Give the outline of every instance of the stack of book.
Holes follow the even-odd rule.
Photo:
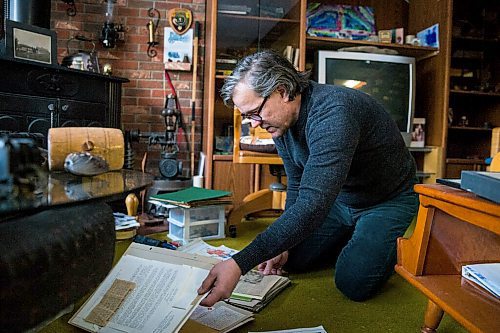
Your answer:
[[[218,190],[214,190],[195,187],[191,187],[179,191],[160,194],[151,196],[150,200],[161,202],[168,204],[185,208],[191,208],[212,205],[223,205],[232,203],[230,196],[232,192]]]
[[[258,312],[263,308],[281,292],[281,291],[292,283],[288,277],[275,275],[263,275],[257,271],[253,270],[242,276],[231,296],[226,302],[237,307],[253,312]],[[200,239],[196,239],[187,244],[181,246],[178,250],[189,254],[210,257],[220,260],[228,260],[239,251],[227,247],[223,245],[216,247],[208,244]]]
[[[283,289],[290,285],[291,281],[288,277],[276,275],[263,275],[257,271],[253,271],[253,270],[242,276],[231,296],[227,301],[230,304],[254,312],[258,312],[277,296]]]

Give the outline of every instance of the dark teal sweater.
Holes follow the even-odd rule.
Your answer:
[[[305,240],[310,233],[322,223],[336,199],[353,208],[366,208],[393,197],[413,184],[416,170],[414,159],[406,147],[396,124],[382,106],[367,95],[356,90],[329,85],[321,85],[311,81],[309,87],[302,95],[301,107],[298,120],[282,137],[274,139],[279,154],[283,159],[287,176],[287,196],[285,212],[266,230],[256,237],[254,241],[233,257],[244,273],[260,263],[273,257]]]

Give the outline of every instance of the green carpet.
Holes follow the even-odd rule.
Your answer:
[[[252,331],[278,330],[323,325],[328,333],[363,332],[419,332],[422,322],[427,302],[425,297],[396,273],[392,276],[379,295],[368,301],[361,303],[352,302],[343,296],[334,286],[332,269],[328,269],[304,274],[291,274],[292,285],[286,289],[264,309],[255,315],[256,319],[233,332],[240,333]],[[272,219],[259,219],[242,223],[238,228],[238,237],[208,242],[213,245],[219,245],[223,244],[231,248],[240,249],[252,240],[257,233],[265,229]],[[66,323],[72,314],[66,314],[40,331],[46,333],[85,332]],[[438,333],[467,332],[446,313],[438,329]],[[117,242],[116,253],[117,258],[122,255],[131,242],[125,241]],[[158,234],[154,237],[161,239],[166,234]]]

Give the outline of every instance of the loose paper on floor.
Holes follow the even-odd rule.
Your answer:
[[[223,302],[218,302],[212,307],[208,307],[198,306],[191,315],[190,319],[195,321],[203,325],[211,328],[221,333],[227,332],[236,328],[254,319],[253,313],[230,305]]]
[[[250,333],[327,333],[323,326],[316,326],[318,327],[306,328],[291,329],[283,330],[270,331],[260,332],[247,332]]]
[[[196,239],[177,249],[180,251],[186,253],[201,255],[210,257],[215,258],[221,260],[226,260],[231,258],[235,254],[240,251],[222,245],[217,247],[211,245],[207,243],[201,239]]]

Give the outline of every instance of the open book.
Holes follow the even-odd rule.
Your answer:
[[[136,243],[132,243],[120,260],[93,294],[73,316],[68,323],[90,332],[120,333],[127,332],[144,332],[169,333],[182,331],[186,333],[195,332],[226,332],[253,319],[252,313],[231,307],[222,302],[212,308],[196,309],[205,295],[198,295],[197,290],[208,273],[209,269],[219,261],[213,258],[194,255]],[[195,312],[194,320],[188,319]],[[218,317],[221,313],[226,317]],[[207,321],[212,326],[207,326]]]

